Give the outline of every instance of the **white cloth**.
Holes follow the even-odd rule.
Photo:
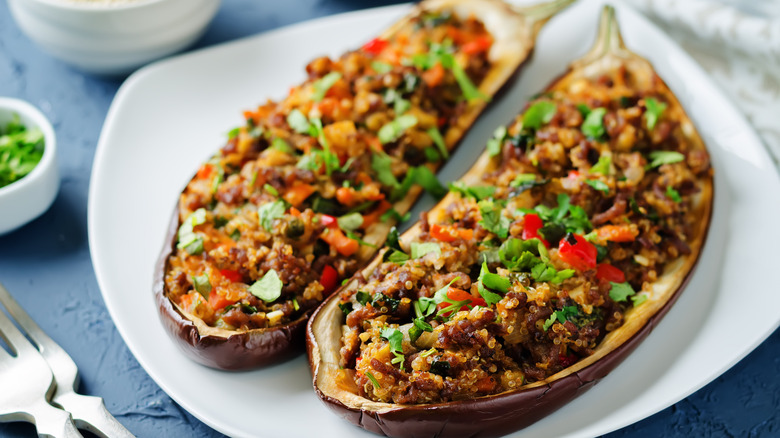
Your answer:
[[[635,0],[630,3],[659,25],[699,62],[721,88],[742,111],[761,137],[768,148],[776,166],[780,167],[780,0]]]

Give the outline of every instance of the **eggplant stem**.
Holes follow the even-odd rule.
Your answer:
[[[513,7],[514,11],[527,17],[533,27],[534,35],[536,35],[546,22],[559,12],[561,11],[576,1],[577,0],[555,0],[530,6],[518,7]]]
[[[603,9],[598,29],[598,34],[595,43],[591,49],[579,62],[585,64],[609,54],[625,57],[631,56],[631,52],[625,46],[617,19],[614,7],[606,4]]]

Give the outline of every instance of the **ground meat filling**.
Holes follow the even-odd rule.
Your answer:
[[[689,212],[700,181],[711,176],[707,153],[689,146],[681,130],[679,109],[671,107],[666,90],[633,91],[632,78],[622,69],[592,81],[582,79],[533,100],[519,118],[505,130],[498,130],[487,147],[497,164],[496,170],[483,176],[483,183],[472,188],[455,182],[450,189],[458,195],[439,218],[422,215],[421,232],[409,246],[401,246],[392,232],[382,264],[354,291],[343,291],[339,304],[345,315],[340,364],[360,395],[376,401],[409,404],[444,402],[500,393],[551,376],[592,353],[607,333],[623,325],[626,310],[643,304],[667,262],[691,251],[686,242],[695,220]]]
[[[244,113],[245,123],[230,132],[226,144],[198,172],[181,195],[178,212],[181,223],[174,253],[168,258],[165,282],[167,294],[182,310],[202,319],[208,325],[227,329],[244,330],[281,325],[296,319],[317,305],[358,268],[356,256],[373,224],[401,219],[391,205],[404,197],[414,183],[431,190],[445,191],[430,171],[448,156],[446,145],[463,134],[458,119],[469,104],[486,99],[475,90],[491,67],[487,55],[493,40],[480,21],[447,13],[425,13],[387,39],[375,39],[337,59],[317,58],[306,67],[307,81],[290,89],[284,100],[269,102]]]

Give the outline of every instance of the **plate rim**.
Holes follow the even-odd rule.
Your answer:
[[[289,25],[258,34],[212,46],[157,62],[143,68],[132,74],[119,88],[106,115],[93,160],[88,196],[88,230],[90,255],[101,294],[114,324],[128,348],[144,370],[164,392],[191,414],[216,430],[233,435],[242,435],[246,432],[204,415],[164,381],[155,370],[155,366],[150,365],[134,343],[129,343],[125,332],[128,328],[117,323],[115,303],[106,291],[108,282],[100,257],[101,251],[96,240],[97,214],[96,199],[99,195],[95,182],[101,180],[110,134],[118,122],[116,114],[122,107],[127,95],[140,83],[157,72],[192,58],[205,57],[229,47],[250,46],[270,36],[307,30],[317,26],[327,26],[331,23],[364,15],[369,16],[390,10],[399,12],[409,8],[410,4],[400,4],[360,10],[321,17]],[[715,91],[716,98],[727,103],[727,107],[736,117],[736,124],[744,127],[743,133],[758,146],[758,153],[760,160],[771,163],[768,152],[763,142],[744,116],[714,83],[701,66],[661,29],[640,13],[621,0],[613,0],[620,16],[626,10],[658,31],[666,40],[667,45],[682,55],[699,76],[705,80],[704,87]],[[724,364],[717,373],[689,387],[686,393],[672,398],[676,399],[637,418],[626,418],[622,423],[598,433],[607,433],[621,428],[653,415],[661,410],[678,402],[710,383],[740,361],[762,343],[780,326],[779,318],[773,328],[744,347],[742,351]],[[774,171],[774,181],[780,185],[778,174]],[[605,3],[601,0],[593,0],[589,3]],[[572,436],[578,436],[576,431]]]

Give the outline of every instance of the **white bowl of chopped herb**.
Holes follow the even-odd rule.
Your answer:
[[[56,141],[54,131],[49,121],[40,111],[28,103],[17,99],[7,98],[0,98],[0,235],[7,233],[29,222],[47,210],[56,196],[59,186],[59,176],[56,157]]]

